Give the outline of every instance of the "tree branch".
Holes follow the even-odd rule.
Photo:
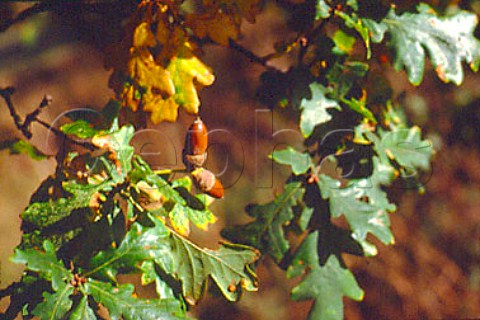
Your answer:
[[[38,107],[33,111],[26,116],[25,121],[22,121],[22,119],[16,110],[11,98],[15,91],[15,88],[11,87],[5,88],[0,88],[0,95],[5,101],[16,126],[19,131],[29,140],[32,136],[31,129],[31,125],[34,121],[38,123],[47,129],[51,131],[57,136],[69,141],[74,144],[82,147],[92,151],[98,149],[95,145],[87,141],[80,141],[73,139],[64,133],[60,130],[45,122],[38,118],[39,114],[41,113],[42,109],[50,105],[52,101],[52,97],[49,95],[45,95]]]
[[[235,41],[231,39],[229,39],[229,47],[242,54],[247,57],[250,61],[254,62],[263,66],[266,68],[274,68],[267,64],[269,55],[265,57],[261,57],[257,55],[248,49],[244,47]]]
[[[12,25],[25,20],[30,17],[39,13],[40,13],[51,10],[53,2],[49,1],[45,1],[45,2],[38,3],[24,10],[18,14],[15,18],[0,22],[0,32],[4,32],[5,31],[12,26]]]

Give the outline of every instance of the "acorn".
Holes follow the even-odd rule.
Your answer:
[[[188,155],[201,155],[205,153],[207,149],[208,145],[208,131],[205,125],[199,116],[192,124],[189,128],[187,132],[185,143],[185,150]]]
[[[223,198],[224,194],[224,189],[221,183],[215,176],[212,172],[206,169],[202,168],[198,168],[191,172],[194,182],[196,186],[200,191],[209,195],[215,198]]]
[[[188,170],[192,170],[196,168],[202,167],[205,162],[207,158],[208,136],[208,131],[205,125],[199,116],[192,124],[189,128],[186,135],[184,147],[183,152],[183,161],[186,166]]]

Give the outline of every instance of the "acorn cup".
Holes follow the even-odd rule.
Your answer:
[[[191,172],[192,178],[193,176],[193,181],[196,186],[200,191],[209,195],[215,198],[223,198],[224,194],[224,190],[223,186],[219,180],[215,176],[212,172],[206,169],[202,168],[198,168]]]

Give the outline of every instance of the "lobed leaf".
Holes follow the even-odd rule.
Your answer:
[[[170,233],[161,222],[154,218],[155,224],[153,227],[145,227],[135,222],[125,236],[118,248],[99,252],[96,256],[91,259],[90,264],[90,269],[89,274],[96,274],[105,278],[109,279],[115,276],[119,271],[128,272],[134,271],[143,261],[156,259],[164,256],[168,256],[169,247],[166,241]]]
[[[50,320],[63,319],[64,317],[71,308],[73,303],[69,297],[74,293],[74,288],[69,284],[63,283],[61,287],[54,293],[44,292],[43,297],[44,297],[44,301],[36,306],[32,313],[34,315],[38,317],[42,320]]]
[[[213,84],[215,78],[210,69],[191,52],[191,45],[185,44],[184,46],[180,47],[176,55],[171,60],[166,70],[169,72],[175,87],[175,94],[174,98],[176,103],[184,108],[188,112],[194,114],[198,114],[198,110],[200,103],[197,92],[195,82],[205,86]]]
[[[278,196],[270,203],[263,205],[252,205],[247,207],[247,214],[256,220],[245,225],[227,228],[222,231],[223,236],[232,241],[245,244],[250,245],[258,249],[263,253],[269,254],[275,261],[279,262],[290,247],[289,243],[285,237],[284,227],[289,224],[294,217],[293,207],[299,204],[302,200],[305,190],[300,187],[300,183],[290,183],[285,186],[284,192]]]
[[[453,82],[458,85],[463,82],[462,61],[469,63],[472,70],[477,71],[480,64],[480,41],[474,37],[473,33],[478,22],[476,14],[461,11],[452,16],[438,17],[433,9],[422,3],[418,8],[419,13],[404,13],[398,16],[392,8],[387,16],[379,23],[367,19],[363,20],[372,34],[372,41],[380,43],[388,32],[390,38],[387,44],[395,50],[393,65],[397,70],[406,69],[409,81],[416,85],[420,84],[423,78],[426,54],[428,55],[440,79],[446,82]]]
[[[349,180],[345,187],[341,187],[341,181],[324,175],[320,175],[318,183],[323,199],[329,199],[330,210],[333,217],[345,216],[352,230],[352,237],[361,244],[364,250],[367,255],[374,255],[378,252],[374,245],[371,244],[366,240],[368,232],[372,234],[385,244],[394,244],[394,238],[390,228],[390,221],[387,213],[395,211],[395,205],[390,203],[385,192],[381,188],[382,185],[388,185],[393,180],[394,174],[394,169],[388,164],[384,164],[380,162],[379,158],[374,157],[373,162],[373,172],[371,176],[367,178]]]
[[[112,286],[110,283],[98,281],[93,279],[88,279],[87,283],[84,285],[86,293],[92,296],[97,303],[100,303],[108,309],[110,318],[113,320],[125,319],[126,320],[135,320],[139,319],[146,320],[155,320],[162,319],[169,320],[186,319],[185,313],[177,299],[141,299],[133,297],[134,286],[131,284],[126,284],[118,286]]]
[[[64,288],[66,282],[70,281],[73,277],[70,271],[66,269],[62,262],[57,259],[56,253],[53,244],[46,240],[43,244],[43,252],[33,249],[26,249],[24,250],[16,249],[14,254],[11,259],[15,263],[26,264],[26,269],[38,273],[40,277],[52,282],[52,287],[54,291],[58,291],[59,289]]]
[[[415,126],[411,128],[396,128],[390,131],[379,130],[379,137],[370,132],[366,132],[365,135],[370,141],[374,142],[374,148],[382,161],[382,163],[388,163],[389,159],[396,162],[403,167],[407,169],[412,169],[419,168],[427,171],[430,167],[430,161],[433,154],[433,149],[431,141],[421,139],[421,129]]]
[[[300,127],[303,137],[309,137],[313,132],[314,128],[318,125],[325,123],[331,120],[332,116],[327,111],[327,109],[336,108],[334,109],[341,110],[341,109],[337,101],[329,99],[326,96],[328,90],[320,84],[316,83],[311,83],[310,88],[312,95],[311,99],[304,98],[301,103],[300,110],[301,108]]]
[[[353,275],[348,269],[344,269],[340,264],[336,256],[330,256],[324,265],[319,265],[318,252],[317,246],[318,240],[318,231],[310,234],[304,241],[298,250],[286,274],[290,278],[306,273],[306,275],[298,285],[292,289],[291,295],[293,300],[301,300],[314,299],[314,303],[308,317],[309,320],[314,320],[318,319],[327,320],[338,320],[343,319],[343,296],[359,301],[363,299],[364,292],[359,287]]]
[[[335,14],[344,20],[346,26],[355,30],[356,30],[363,40],[364,41],[367,53],[365,58],[370,59],[371,55],[371,38],[369,32],[368,25],[354,13],[350,14],[350,15],[344,12],[340,11],[335,11]]]
[[[287,149],[281,150],[275,150],[270,156],[271,159],[278,163],[292,166],[292,172],[296,175],[305,174],[309,169],[313,167],[312,159],[308,153],[301,153],[290,147],[287,147]]]
[[[200,38],[204,38],[208,36],[211,40],[221,45],[228,47],[230,39],[236,40],[238,38],[240,31],[240,21],[233,15],[226,13],[216,6],[211,6],[207,12],[202,14],[191,14],[186,16],[186,23],[192,30],[195,35]]]
[[[132,169],[132,159],[134,152],[134,148],[128,144],[134,135],[134,128],[130,125],[126,125],[119,129],[115,128],[116,124],[115,123],[109,133],[99,133],[92,138],[92,142],[96,147],[107,149],[111,154],[117,170],[110,170],[110,174],[116,183],[121,183]]]
[[[221,247],[217,250],[202,249],[172,230],[169,242],[171,249],[168,261],[174,264],[165,268],[164,256],[155,261],[166,271],[181,281],[183,294],[187,302],[194,304],[202,295],[205,289],[207,279],[212,278],[214,282],[226,298],[231,301],[238,301],[242,289],[249,291],[256,291],[258,285],[256,277],[250,266],[259,258],[258,253],[250,247],[226,243],[222,243]]]

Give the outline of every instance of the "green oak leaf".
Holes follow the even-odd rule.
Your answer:
[[[409,169],[419,168],[427,171],[430,167],[430,161],[433,154],[433,147],[430,141],[421,139],[421,129],[415,126],[411,128],[397,128],[391,131],[378,130],[378,137],[374,133],[366,132],[365,135],[370,141],[374,142],[374,148],[380,158],[382,163],[387,163],[388,159],[393,160],[403,167]]]
[[[86,292],[94,298],[97,303],[100,303],[108,309],[110,318],[113,320],[125,319],[126,320],[154,320],[163,319],[168,320],[187,319],[179,301],[175,299],[141,299],[133,297],[134,287],[132,284],[125,284],[118,286],[112,286],[110,283],[98,281],[93,279],[88,279],[84,286]]]
[[[68,135],[73,135],[81,139],[86,139],[91,138],[98,134],[99,130],[95,129],[91,123],[84,120],[77,120],[77,121],[70,123],[65,124],[60,127],[60,130],[64,133]]]
[[[155,282],[156,291],[160,299],[164,299],[175,298],[175,295],[173,290],[158,274],[155,269],[155,263],[152,261],[144,261],[140,268],[142,272],[141,281],[142,285],[147,285]]]
[[[258,285],[256,276],[250,265],[254,263],[259,257],[258,252],[251,248],[246,246],[226,243],[223,243],[218,250],[203,249],[193,243],[172,230],[169,242],[171,249],[169,253],[170,257],[159,257],[156,261],[166,272],[172,274],[173,277],[181,281],[183,294],[187,302],[194,304],[202,295],[205,289],[207,279],[211,278],[218,287],[224,296],[230,301],[235,301],[239,299],[242,289],[249,291],[256,291]],[[167,264],[162,260],[167,258]],[[173,262],[173,265],[165,266]]]
[[[162,222],[157,219],[152,219],[155,223],[153,227],[145,227],[138,223],[133,224],[118,248],[99,252],[96,256],[91,259],[90,264],[90,270],[87,274],[96,274],[108,279],[114,278],[117,272],[121,270],[125,272],[135,271],[137,264],[147,260],[153,260],[163,256],[168,256],[169,247],[166,241],[169,235],[168,229],[164,226]]]
[[[307,153],[301,153],[290,147],[285,148],[287,149],[281,150],[275,150],[270,156],[271,159],[278,163],[292,166],[292,172],[296,175],[305,174],[309,169],[313,167],[313,164],[310,155]]]
[[[358,32],[358,33],[364,41],[367,52],[367,59],[370,59],[371,55],[371,39],[368,27],[363,20],[358,17],[355,13],[350,14],[350,15],[342,11],[335,11],[335,15],[339,17],[345,21],[345,25],[349,28],[351,28]]]
[[[63,283],[62,284],[55,293],[44,292],[43,297],[44,297],[44,301],[36,306],[32,313],[36,316],[43,320],[50,320],[63,319],[63,318],[71,308],[73,303],[69,296],[73,294],[75,288],[69,284]]]
[[[373,157],[373,172],[371,176],[367,178],[349,180],[345,187],[341,187],[341,181],[322,174],[320,175],[318,184],[323,198],[329,200],[330,210],[333,217],[345,216],[352,230],[352,237],[362,245],[364,252],[368,255],[375,255],[377,252],[377,248],[366,240],[368,232],[372,234],[385,244],[394,244],[394,238],[390,228],[390,221],[387,213],[395,211],[395,205],[390,203],[386,193],[380,187],[389,185],[394,178],[394,168],[387,164],[381,163],[378,157]]]
[[[182,196],[178,189],[182,188],[188,192],[192,186],[192,182],[190,178],[185,178],[174,180],[171,185],[160,175],[156,174],[142,158],[136,156],[133,165],[133,169],[130,175],[134,182],[141,181],[145,181],[155,189],[155,192],[161,193],[164,197],[164,201],[170,201],[175,204],[169,212],[170,221],[175,229],[183,235],[187,235],[190,229],[188,224],[191,222],[200,229],[207,230],[209,225],[215,223],[217,219],[213,213],[209,209],[205,198],[201,195],[193,196],[189,194]]]
[[[245,225],[227,228],[222,231],[222,235],[228,239],[235,242],[247,244],[259,249],[263,253],[269,254],[275,261],[279,262],[290,247],[289,242],[285,239],[284,228],[294,217],[293,207],[297,205],[302,201],[305,190],[300,187],[300,183],[290,183],[286,185],[284,192],[276,197],[272,202],[262,205],[251,205],[247,207],[247,214],[256,220]]]
[[[327,98],[326,95],[328,91],[325,87],[318,83],[313,83],[309,86],[312,93],[311,99],[303,99],[300,106],[301,111],[300,122],[300,127],[303,137],[309,137],[313,132],[314,128],[318,125],[325,123],[331,120],[332,116],[327,111],[327,109],[334,108],[340,110],[341,109],[337,101]]]
[[[293,288],[291,295],[293,300],[299,301],[303,300],[314,299],[314,303],[308,317],[309,320],[314,320],[318,319],[327,320],[340,320],[344,318],[343,311],[343,296],[359,301],[363,299],[364,293],[360,288],[351,272],[341,266],[336,256],[330,256],[324,265],[319,265],[318,250],[318,231],[308,235],[298,250],[291,264],[287,270],[287,277],[292,278],[307,273],[299,284]]]
[[[97,320],[97,316],[96,318],[94,311],[90,308],[88,301],[88,297],[84,295],[78,304],[73,310],[69,318],[69,320]]]
[[[310,222],[312,216],[314,212],[314,208],[306,207],[304,207],[298,219],[298,225],[301,231],[306,231]]]
[[[325,0],[317,0],[316,7],[316,13],[315,17],[317,20],[320,19],[325,19],[329,17],[330,15],[331,7],[327,4]]]
[[[333,53],[338,55],[351,54],[354,48],[355,43],[356,41],[355,37],[349,35],[340,29],[338,29],[334,34],[332,37],[333,42],[335,43],[335,47],[332,50]]]
[[[65,283],[71,280],[74,276],[65,267],[62,262],[57,259],[54,245],[48,241],[43,242],[43,252],[33,249],[26,249],[24,250],[16,249],[14,254],[11,259],[15,263],[26,264],[26,269],[38,273],[40,277],[52,282],[52,287],[54,291],[64,288]]]
[[[188,223],[191,222],[196,226],[204,231],[208,230],[209,225],[214,223],[218,220],[209,209],[201,210],[195,210],[188,206],[184,206],[177,204],[175,204],[174,208],[169,214],[172,224],[180,218],[177,218],[181,216],[179,225],[181,229],[185,228],[189,230]],[[186,233],[180,232],[182,234]]]
[[[469,63],[472,70],[477,71],[480,64],[480,43],[473,34],[478,21],[475,14],[463,11],[458,12],[454,15],[440,18],[432,8],[424,4],[418,6],[418,13],[404,13],[398,16],[392,8],[385,18],[379,23],[367,19],[363,19],[372,35],[372,41],[378,43],[384,40],[384,35],[388,33],[390,38],[387,44],[395,50],[393,65],[397,70],[406,69],[409,81],[416,85],[420,84],[423,78],[426,55],[428,55],[440,79],[446,82],[453,82],[458,85],[463,82],[463,76],[462,61]]]
[[[80,184],[72,180],[63,183],[62,186],[68,192],[72,194],[69,198],[60,198],[56,200],[49,200],[46,202],[35,202],[28,206],[21,215],[21,218],[25,221],[41,228],[48,226],[74,213],[76,209],[89,208],[91,198],[99,191],[108,189],[109,187],[108,183],[103,183],[96,185],[88,185]]]
[[[134,148],[129,144],[134,134],[134,128],[130,125],[126,125],[119,129],[117,128],[118,124],[114,123],[110,132],[100,132],[92,137],[92,143],[97,147],[108,150],[112,155],[117,163],[115,170],[109,170],[112,177],[116,183],[121,183],[132,169],[132,160],[134,153]]]
[[[50,157],[41,151],[30,143],[26,141],[18,139],[11,139],[13,140],[0,141],[0,150],[8,149],[12,155],[25,154],[29,157],[34,160],[42,160],[46,159]]]

